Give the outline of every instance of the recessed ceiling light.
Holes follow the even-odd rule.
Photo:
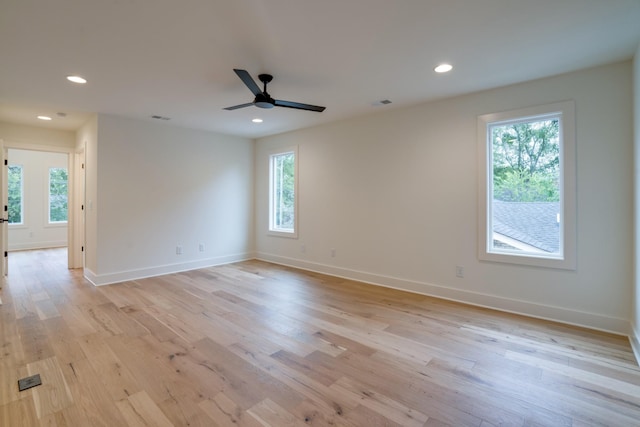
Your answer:
[[[41,120],[48,121],[52,120],[52,118],[48,116],[40,115],[36,117]]]
[[[82,77],[74,75],[70,75],[66,77],[69,81],[80,84],[84,84],[87,83],[87,80]]]
[[[445,63],[443,63],[434,68],[434,71],[438,73],[445,73],[451,71],[453,67],[452,65]]]
[[[256,118],[252,119],[252,122],[257,123],[262,123],[263,121],[263,119],[259,118]]]

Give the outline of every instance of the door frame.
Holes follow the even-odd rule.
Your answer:
[[[82,268],[84,259],[82,251],[84,244],[84,233],[80,233],[77,229],[79,224],[84,227],[83,217],[77,211],[84,213],[81,209],[84,204],[84,173],[79,172],[77,164],[81,153],[82,161],[84,164],[84,157],[85,149],[84,145],[79,151],[75,148],[18,142],[4,139],[0,139],[3,143],[5,150],[12,149],[61,153],[66,153],[68,156],[67,164],[69,181],[68,182],[68,219],[67,228],[68,234],[67,238],[68,256],[68,268]],[[7,191],[8,182],[2,182],[3,190]],[[83,189],[80,195],[78,188]]]
[[[0,263],[0,275],[3,279],[8,273],[8,233],[9,229],[8,224],[8,210],[6,214],[7,216],[5,219],[5,212],[8,206],[8,148],[5,147],[3,140],[0,140],[0,164],[2,167],[0,174],[0,184],[2,187],[0,191],[0,215],[1,221],[0,226],[1,230],[0,235],[0,256],[2,257]]]

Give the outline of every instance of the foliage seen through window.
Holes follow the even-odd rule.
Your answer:
[[[23,224],[23,167],[20,165],[9,165],[8,170],[8,214],[9,224]]]
[[[293,152],[290,152],[272,156],[272,209],[271,228],[275,231],[286,231],[293,232],[295,225],[295,156]]]
[[[49,173],[49,223],[68,222],[68,177],[66,168],[50,168]]]

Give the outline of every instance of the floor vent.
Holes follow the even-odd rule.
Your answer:
[[[18,382],[19,391],[21,392],[36,386],[38,386],[42,384],[41,379],[39,374],[36,374],[31,376],[20,379]]]

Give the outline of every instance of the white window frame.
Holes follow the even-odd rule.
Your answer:
[[[46,179],[47,187],[46,189],[47,199],[46,213],[47,217],[47,225],[55,227],[56,226],[65,226],[68,224],[69,212],[69,195],[67,190],[67,221],[51,221],[51,171],[54,169],[63,169],[67,171],[67,189],[69,185],[69,180],[68,176],[69,172],[68,168],[64,167],[50,166],[47,170],[47,181]]]
[[[12,228],[21,228],[26,226],[25,219],[25,210],[24,187],[24,165],[20,164],[9,164],[8,167],[20,167],[21,173],[21,181],[20,179],[21,186],[20,190],[21,194],[20,202],[21,216],[21,222],[17,223],[9,223],[8,226]],[[8,182],[7,184],[7,191],[8,189]],[[8,178],[8,173],[7,176]]]
[[[299,197],[298,188],[298,147],[296,146],[272,152],[269,156],[269,222],[268,235],[292,238],[298,238],[298,201]],[[292,153],[294,156],[294,229],[285,229],[276,227],[275,222],[274,189],[275,187],[274,162],[277,157],[283,155]]]
[[[478,254],[479,260],[549,268],[576,270],[576,141],[575,104],[573,100],[556,103],[478,116],[477,126],[478,138],[479,179]],[[519,254],[515,252],[506,253],[492,250],[492,242],[491,205],[493,184],[492,169],[492,152],[490,126],[501,123],[520,122],[527,120],[542,119],[546,116],[560,116],[559,130],[560,144],[560,255],[547,256],[529,253]]]

